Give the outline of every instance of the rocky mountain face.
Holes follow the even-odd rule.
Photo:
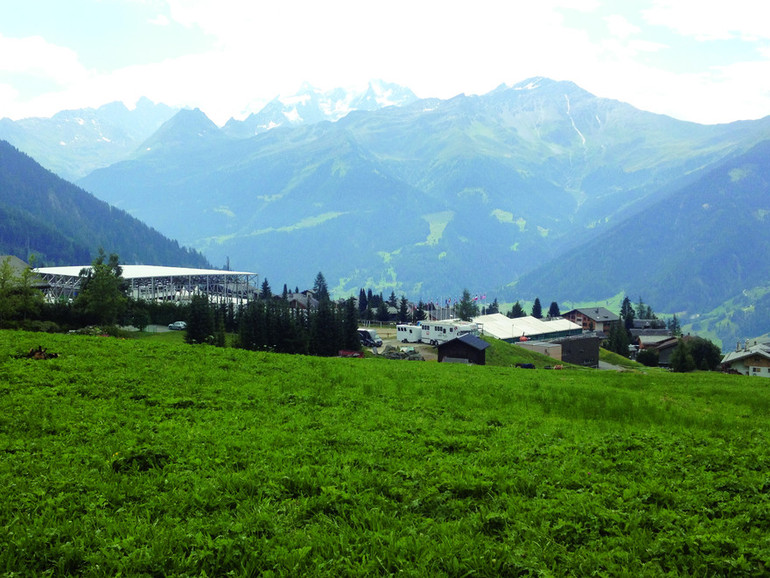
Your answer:
[[[323,121],[336,121],[353,111],[371,111],[390,106],[403,106],[418,100],[413,92],[407,88],[391,83],[380,81],[371,81],[365,91],[352,91],[339,88],[325,92],[308,85],[303,86],[297,94],[290,97],[277,97],[257,113],[253,113],[243,120],[230,119],[223,128],[224,133],[237,138],[247,138],[275,128],[317,123]]]
[[[14,121],[7,118],[0,119],[0,137],[27,154],[66,180],[73,181],[86,175],[97,168],[105,167],[128,157],[142,141],[148,138],[165,122],[175,114],[178,110],[162,104],[155,104],[147,99],[140,99],[132,111],[121,103],[111,103],[96,109],[86,109],[63,111],[50,118],[31,118]]]

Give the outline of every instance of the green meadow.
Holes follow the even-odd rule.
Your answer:
[[[203,576],[356,576],[397,574],[410,576],[768,576],[770,568],[770,380],[709,373],[676,374],[659,371],[523,370],[505,364],[477,366],[367,359],[314,358],[185,345],[177,337],[129,339],[0,331],[0,576]],[[41,344],[60,357],[37,361],[16,357]],[[491,360],[508,359],[497,343]]]

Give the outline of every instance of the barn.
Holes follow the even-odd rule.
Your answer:
[[[460,337],[445,342],[438,345],[438,362],[444,362],[465,363],[479,365],[485,365],[485,350],[490,344],[477,336],[471,334],[467,334]]]

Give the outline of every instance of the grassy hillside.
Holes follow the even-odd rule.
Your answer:
[[[283,356],[155,341],[0,332],[0,572],[63,575],[370,575],[402,572],[406,575],[610,575],[614,576],[703,575],[760,576],[770,569],[770,382],[740,376],[588,371],[527,371],[504,367]],[[40,344],[61,355],[55,359],[36,361],[14,357]]]

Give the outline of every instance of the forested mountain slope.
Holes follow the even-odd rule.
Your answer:
[[[117,253],[123,263],[132,264],[137,263],[163,265],[203,267],[209,266],[207,259],[197,252],[183,247],[119,209],[113,207],[48,171],[5,141],[0,141],[0,254],[13,254],[26,261],[34,254],[36,265],[74,265],[89,264],[100,248]]]

